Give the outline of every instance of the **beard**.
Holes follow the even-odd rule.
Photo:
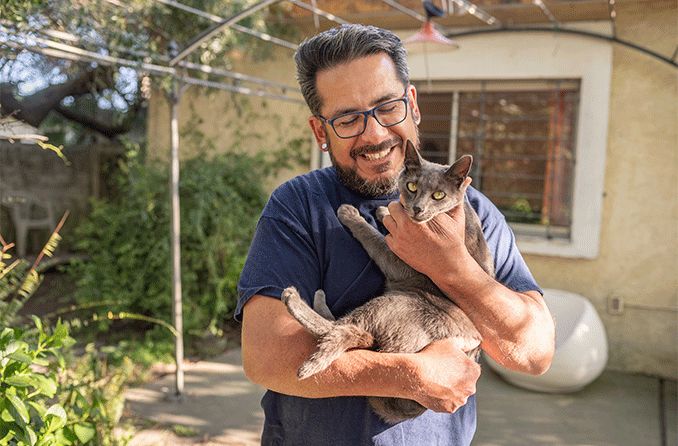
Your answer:
[[[371,181],[360,177],[355,167],[345,167],[340,165],[336,160],[330,147],[329,152],[331,161],[337,173],[338,179],[348,188],[368,198],[376,198],[396,193],[398,190],[398,185],[397,180],[399,175],[396,174],[390,177],[379,178]],[[402,139],[396,136],[377,145],[363,146],[353,149],[350,154],[353,159],[363,154],[379,152],[396,144],[402,145]],[[388,170],[390,166],[386,164],[384,171]]]

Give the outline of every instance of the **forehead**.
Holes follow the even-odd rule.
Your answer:
[[[378,54],[362,57],[318,72],[316,76],[316,88],[322,102],[321,113],[325,116],[333,116],[338,112],[363,110],[372,107],[381,99],[387,96],[400,97],[403,93],[403,86],[397,76],[395,65],[389,56],[383,52]]]

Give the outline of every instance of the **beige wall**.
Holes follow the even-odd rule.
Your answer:
[[[678,377],[678,269],[678,133],[678,72],[675,68],[634,50],[614,45],[601,235],[599,256],[592,260],[561,259],[543,256],[526,256],[527,262],[542,286],[563,289],[579,293],[590,298],[598,310],[607,329],[610,348],[609,368],[660,375],[674,378]],[[678,38],[678,16],[676,8],[651,9],[638,6],[619,10],[617,28],[619,37],[670,55]],[[626,308],[621,315],[611,315],[606,312],[607,300],[612,296],[622,298]]]
[[[304,151],[310,152],[310,132],[307,122],[309,114],[307,105],[273,99],[267,99],[233,93],[227,91],[190,86],[181,97],[179,112],[180,140],[180,159],[188,159],[200,153],[218,153],[234,149],[252,153],[263,151],[269,152],[283,147],[288,140],[304,137]],[[148,135],[150,157],[163,160],[169,158],[170,144],[170,108],[162,92],[154,88],[149,106]],[[234,71],[295,87],[293,55],[291,50],[281,49],[276,51],[266,61],[251,63],[242,63],[233,67]],[[269,189],[298,173],[308,170],[308,166],[300,166],[297,170],[283,172],[268,185]],[[241,86],[255,88],[253,84],[242,83]],[[222,78],[225,83],[230,83],[230,79]],[[279,91],[267,90],[279,95]],[[301,99],[301,94],[295,94],[297,98]]]

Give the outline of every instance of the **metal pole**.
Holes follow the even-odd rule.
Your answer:
[[[181,270],[180,263],[180,212],[179,189],[179,140],[178,117],[178,107],[180,95],[179,81],[174,78],[170,97],[171,105],[171,145],[170,178],[171,222],[171,252],[172,274],[172,296],[173,300],[172,313],[173,323],[177,333],[175,340],[176,386],[175,397],[182,398],[184,389],[184,375],[183,364],[184,356],[183,333],[182,302]]]
[[[176,65],[180,61],[184,59],[206,40],[237,22],[270,5],[281,0],[263,0],[258,3],[251,6],[221,22],[197,36],[182,50],[170,60],[169,64],[171,67]]]

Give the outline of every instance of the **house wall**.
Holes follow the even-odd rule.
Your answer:
[[[675,195],[678,190],[677,129],[678,78],[676,69],[634,50],[617,45],[613,46],[611,89],[599,256],[591,260],[567,259],[549,256],[527,255],[526,260],[542,286],[567,290],[587,296],[596,306],[607,329],[610,351],[608,367],[612,369],[653,374],[674,378],[678,377],[678,294],[678,243],[677,239],[678,203]],[[677,16],[675,6],[669,9],[636,8],[630,7],[619,11],[617,23],[618,37],[670,55],[677,40]],[[619,315],[611,315],[606,310],[608,298],[623,298],[625,310]]]

